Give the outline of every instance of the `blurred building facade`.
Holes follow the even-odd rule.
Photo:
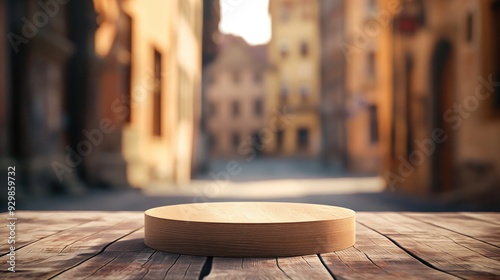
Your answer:
[[[333,165],[339,168],[346,169],[348,164],[346,116],[347,116],[346,99],[346,69],[347,65],[344,53],[340,47],[341,43],[346,40],[346,14],[345,1],[341,0],[320,0],[320,7],[321,53],[321,100],[322,148],[321,159],[324,165]]]
[[[193,173],[202,172],[207,170],[209,162],[209,157],[207,128],[208,108],[206,98],[206,91],[208,83],[210,82],[206,74],[206,70],[218,55],[219,51],[218,43],[221,36],[218,25],[219,27],[221,13],[220,4],[220,0],[204,0],[203,7],[203,24],[202,47],[202,91],[200,103],[201,110],[198,117],[195,116],[195,124],[198,124],[197,130],[195,130],[195,136],[194,140],[196,144],[193,151]]]
[[[382,133],[385,128],[381,121],[387,109],[387,100],[386,93],[390,84],[390,69],[386,63],[390,49],[387,33],[392,15],[399,12],[397,6],[388,6],[389,1],[375,1],[361,0],[345,1],[321,1],[322,53],[322,105],[323,127],[323,159],[327,162],[341,166],[351,171],[363,173],[377,173],[381,171],[381,157],[385,139]]]
[[[318,157],[321,150],[321,122],[319,110],[320,98],[320,85],[319,10],[318,1],[288,0],[271,0],[269,4],[269,10],[272,20],[272,38],[268,47],[270,69],[266,74],[267,93],[266,104],[266,123],[271,131],[275,131],[274,137],[270,137],[265,146],[267,154],[288,156],[295,155],[313,157]]]
[[[3,71],[0,86],[1,109],[0,126],[2,130],[0,156],[3,169],[7,170],[7,166],[15,166],[16,172],[20,176],[16,178],[16,193],[20,196],[26,195],[35,196],[52,191],[65,191],[71,193],[80,193],[84,188],[79,178],[86,178],[86,165],[83,158],[92,152],[95,146],[89,141],[82,142],[86,119],[78,113],[87,108],[92,108],[91,99],[86,103],[76,105],[80,97],[85,96],[94,88],[89,75],[92,64],[92,56],[87,47],[93,43],[91,35],[96,25],[92,2],[44,1],[2,1],[0,12],[1,30],[4,34],[0,57]],[[77,76],[81,81],[81,85],[74,85],[69,82]],[[74,133],[78,129],[79,135]],[[93,182],[97,184],[104,182]]]
[[[323,143],[324,159],[328,162],[340,163],[354,171],[379,171],[387,181],[389,189],[421,195],[438,193],[451,200],[471,200],[475,197],[485,201],[497,199],[500,182],[500,153],[498,144],[500,139],[499,96],[499,42],[498,38],[500,1],[429,1],[354,0],[350,1],[320,1],[322,37],[322,89]]]
[[[264,75],[267,65],[266,45],[249,46],[242,38],[231,35],[222,35],[219,40],[219,54],[216,58],[205,70],[207,81],[205,92],[205,99],[207,103],[207,113],[206,118],[209,156],[222,158],[247,156],[252,153],[258,152],[261,145],[260,136],[264,124],[265,84]]]
[[[424,1],[403,2],[403,10],[393,21],[393,78],[391,132],[390,136],[389,169],[384,175],[392,187],[414,193],[446,193],[455,200],[484,196],[485,200],[497,199],[500,182],[500,121],[499,57],[500,1],[495,0],[475,1]]]
[[[218,40],[220,36],[219,27],[221,11],[220,8],[220,0],[203,0],[203,23],[202,46],[202,63],[204,67],[213,61],[219,52],[218,44]]]
[[[125,34],[129,29],[132,34],[130,62],[132,66],[130,77],[131,97],[125,96],[130,106],[130,116],[125,119],[123,143],[123,153],[128,165],[128,178],[132,185],[142,186],[152,181],[161,181],[181,183],[188,183],[191,177],[192,153],[194,145],[195,117],[201,109],[201,90],[202,0],[184,0],[182,1],[129,1],[124,4],[121,19],[115,22],[116,26],[123,27]],[[121,50],[117,50],[117,56],[128,49],[127,45]],[[106,41],[107,36],[101,38]]]
[[[152,2],[148,1],[33,1],[1,1],[0,32],[7,38],[0,49],[1,66],[0,71],[0,157],[3,165],[14,165],[24,178],[17,182],[19,193],[44,194],[56,189],[76,193],[82,192],[84,184],[123,187],[128,185],[143,186],[153,180],[164,180],[172,182],[187,182],[190,178],[194,123],[195,100],[200,98],[201,72],[201,28],[202,0]]]
[[[377,18],[377,1],[355,0],[345,2],[346,21],[345,38],[340,44],[346,65],[345,72],[346,123],[347,151],[349,156],[348,167],[352,171],[368,173],[376,173],[380,171],[380,145],[379,105],[380,101],[383,71],[378,67],[380,57],[379,52],[385,47],[380,40],[380,33],[375,29],[382,24]]]

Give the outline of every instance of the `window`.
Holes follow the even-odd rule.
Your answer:
[[[233,117],[237,117],[239,115],[240,111],[240,105],[237,101],[233,101],[232,106],[232,115]]]
[[[466,24],[466,42],[471,43],[473,40],[473,29],[474,25],[473,22],[474,22],[472,13],[470,13],[467,15]]]
[[[262,146],[262,139],[261,139],[259,131],[255,131],[252,135],[251,140],[252,138],[252,145],[255,149],[256,152],[260,151],[263,147]]]
[[[376,70],[375,61],[376,60],[375,56],[375,52],[371,51],[368,53],[367,62],[367,74],[369,78],[375,78],[375,74]]]
[[[125,121],[130,124],[131,120],[131,105],[132,83],[132,58],[131,56],[133,52],[132,49],[132,44],[133,24],[132,19],[129,15],[125,14],[124,16],[124,20],[126,23],[127,28],[125,28],[125,33],[124,37],[126,53],[128,54],[127,62],[123,64],[125,75],[124,94],[123,98],[124,102],[128,109],[127,115],[125,117]]]
[[[277,149],[278,151],[282,150],[284,142],[284,130],[281,129],[276,132],[276,141]]]
[[[300,48],[300,52],[303,57],[306,57],[308,55],[309,51],[308,45],[307,42],[303,41],[304,42],[301,42]]]
[[[233,133],[232,138],[232,142],[233,148],[237,149],[241,141],[240,140],[240,135],[237,133]]]
[[[161,65],[162,58],[161,57],[161,53],[156,50],[154,52],[154,81],[153,104],[153,134],[157,136],[161,136],[162,118],[162,86]]]
[[[374,144],[378,143],[379,139],[379,134],[378,119],[377,112],[378,114],[377,106],[371,104],[368,108],[369,113],[370,137],[370,144]]]
[[[263,103],[262,99],[257,99],[256,101],[255,99],[254,108],[254,112],[256,116],[261,116],[263,113]]]
[[[297,132],[297,146],[299,150],[305,150],[308,148],[309,142],[309,132],[307,128],[299,128]]]

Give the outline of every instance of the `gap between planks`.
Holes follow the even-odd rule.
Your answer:
[[[49,278],[47,279],[53,279],[60,276],[65,273],[87,262],[103,253],[109,247],[120,240],[138,231],[144,227],[140,227],[118,238],[117,238],[104,246],[101,250],[85,259],[57,273]],[[111,262],[112,260],[108,261]]]
[[[362,218],[358,220],[358,228],[357,235],[358,241],[354,248],[332,253],[339,258],[339,261],[343,261],[342,256],[352,256],[364,254],[367,263],[371,262],[372,266],[383,270],[388,268],[392,270],[392,266],[378,267],[385,262],[379,258],[372,259],[373,256],[378,257],[377,251],[370,251],[368,245],[364,246],[368,249],[363,249],[363,240],[371,240],[372,237],[380,236],[393,244],[395,248],[401,250],[415,259],[415,261],[425,266],[438,272],[443,273],[460,278],[466,278],[462,275],[458,275],[451,274],[444,270],[433,268],[434,264],[423,259],[429,256],[425,255],[420,257],[409,249],[392,238],[390,234],[384,234],[385,227],[379,222],[374,221],[373,224],[378,226],[366,225],[365,220],[375,218],[375,220],[383,218],[386,222],[384,223],[407,228],[408,233],[419,224],[417,223],[426,224],[427,232],[430,232],[431,226],[437,229],[436,233],[447,231],[451,233],[463,235],[464,237],[473,238],[458,231],[454,231],[447,228],[438,227],[426,221],[421,220],[423,216],[419,219],[413,216],[421,214],[415,213],[411,214],[391,213],[387,214],[393,220],[384,218],[386,213],[361,213]],[[173,275],[178,275],[177,273],[183,273],[184,276],[194,271],[193,275],[199,275],[197,279],[206,279],[215,278],[217,272],[214,268],[214,262],[218,262],[219,258],[200,258],[200,259],[184,257],[181,262],[178,255],[174,263],[163,276],[168,276],[171,269],[176,270]],[[68,274],[65,273],[86,264],[91,261],[99,257],[117,242],[122,241],[133,234],[137,234],[143,227],[139,227],[119,237],[107,244],[97,252],[76,264],[52,276],[50,279],[57,277],[62,278]],[[295,261],[300,261],[307,268],[312,268],[311,264],[303,257],[296,257],[299,259],[291,260],[286,258],[274,259],[275,264],[275,268],[281,270],[281,278],[286,275],[290,278],[296,278],[302,270],[293,269],[296,265]],[[318,263],[325,269],[327,273],[322,273],[321,276],[328,276],[328,279],[344,278],[346,276],[335,270],[337,267],[330,268],[322,255],[310,255],[317,260],[313,261]],[[144,264],[154,265],[155,261],[160,260],[164,254],[153,250],[147,259]],[[29,244],[25,244],[25,246],[38,242],[53,235],[66,231],[79,225],[74,226],[41,238]],[[403,222],[395,224],[394,219],[401,216],[407,221],[413,221],[416,223],[405,223]],[[237,260],[237,266],[243,269],[244,263],[246,264],[245,260],[241,258]],[[99,268],[95,275],[105,272],[106,268]],[[363,229],[364,227],[378,235],[369,234]],[[385,276],[394,277],[394,270]],[[184,266],[179,266],[184,260],[187,262]],[[116,257],[108,262],[109,263],[116,261]],[[149,274],[149,266],[146,273],[143,277]],[[432,218],[436,216],[441,217],[437,214],[429,217]],[[481,218],[475,220],[484,222]],[[388,262],[394,262],[390,258]],[[389,247],[379,246],[386,249]],[[396,235],[396,239],[401,236]],[[409,234],[409,239],[413,236]],[[282,267],[282,262],[286,267]],[[398,264],[393,267],[399,267]],[[479,251],[475,253],[481,254]],[[83,222],[82,225],[88,222]],[[291,265],[286,266],[287,263]],[[292,268],[292,270],[286,270]],[[445,274],[440,275],[445,276]]]
[[[485,243],[463,234],[461,231],[468,231],[464,228],[460,228],[460,230],[454,231],[434,225],[433,223],[443,219],[448,223],[452,223],[454,213],[442,214],[431,214],[413,213],[406,215],[399,213],[372,213],[360,215],[358,222],[363,224],[378,232],[390,240],[396,245],[436,268],[461,278],[481,277],[485,278],[498,277],[500,273],[499,261],[494,256],[498,256],[499,252],[497,247]],[[432,223],[419,220],[413,216],[418,216],[432,219]],[[475,234],[481,234],[481,230],[473,229]],[[455,217],[456,220],[460,221],[460,217]]]

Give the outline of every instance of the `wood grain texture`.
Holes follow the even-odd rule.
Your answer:
[[[329,272],[323,265],[316,255],[307,255],[307,256],[280,258],[277,259],[279,268],[283,271],[288,278],[293,279],[299,279],[307,274],[309,279],[331,279],[331,276]]]
[[[20,212],[17,216],[16,225],[16,230],[23,233],[16,236],[16,248],[20,249],[25,246],[46,237],[88,222],[94,219],[99,219],[102,213],[95,212],[87,212],[83,215],[79,215],[83,212],[43,212],[39,213],[27,212]],[[6,243],[0,243],[0,256],[4,255],[10,245]],[[0,236],[8,236],[8,229],[5,225],[0,228]],[[4,214],[2,219],[5,220],[7,216]]]
[[[145,212],[145,243],[152,248],[172,253],[205,256],[240,257],[271,257],[294,256],[330,252],[347,248],[353,245],[355,241],[355,213],[351,210],[337,207],[321,205],[290,203],[244,202],[242,203],[207,203],[178,205],[155,208]]]
[[[119,239],[142,227],[141,215],[138,213],[116,213],[112,214],[102,213],[97,217],[90,212],[88,216],[75,214],[75,217],[79,217],[87,220],[87,222],[80,225],[40,239],[16,250],[16,273],[11,273],[5,270],[0,271],[0,278],[9,277],[13,277],[17,279],[36,279],[53,277],[66,270],[79,265],[99,254],[105,248]],[[50,227],[50,223],[45,223],[42,219],[42,223],[35,222],[39,228]],[[7,259],[6,254],[0,258],[0,263],[6,263]],[[58,219],[58,214],[54,213],[52,217],[56,222]],[[30,212],[30,215],[36,219],[37,213]],[[25,233],[18,229],[17,236],[22,235]],[[18,219],[19,226],[24,222]],[[61,217],[66,217],[62,213]]]
[[[209,280],[222,279],[282,279],[286,278],[285,273],[278,267],[276,258],[225,258],[217,257],[214,258],[210,272],[205,279]]]
[[[500,241],[497,237],[500,236],[500,224],[494,224],[495,220],[487,221],[481,220],[455,213],[443,213],[432,219],[428,219],[426,214],[420,213],[408,213],[406,215],[427,223],[464,235],[466,235],[474,239],[481,240],[494,246],[500,248]]]
[[[275,258],[214,258],[211,271],[209,275],[204,279],[302,279],[306,274],[309,279],[332,279],[331,275],[321,262],[321,260],[315,255],[308,255],[306,256],[295,257]]]
[[[378,213],[380,214],[358,215],[358,219],[359,223],[368,227],[387,237],[387,238],[430,267],[460,278],[491,279],[500,275],[500,265],[499,261],[485,255],[481,252],[475,251],[481,246],[485,251],[494,250],[494,246],[488,244],[465,235],[435,226],[428,222],[423,222],[406,215],[395,213]],[[440,215],[435,214],[431,215],[427,214],[427,220],[432,220],[439,219]],[[471,244],[476,247],[471,248]]]
[[[500,213],[487,213],[483,212],[479,213],[463,212],[460,212],[459,214],[479,220],[485,221],[486,222],[495,224],[500,225]]]
[[[4,264],[0,269],[0,279],[216,279],[461,279],[500,279],[499,249],[496,245],[500,237],[490,234],[496,232],[498,224],[490,221],[500,221],[499,213],[373,213],[359,213],[356,231],[357,238],[355,246],[331,253],[281,258],[236,258],[218,257],[210,258],[166,253],[149,248],[144,243],[143,212],[20,212],[18,237],[23,240],[20,247],[16,252],[17,259],[16,274],[6,271],[6,255],[0,257],[0,263]],[[3,213],[0,218],[5,220],[7,216]],[[0,233],[6,234],[3,228]]]
[[[321,254],[321,258],[325,264],[333,273],[337,279],[424,279],[458,279],[449,274],[436,270],[425,265],[407,253],[384,236],[358,223],[357,228],[356,246],[335,253]]]

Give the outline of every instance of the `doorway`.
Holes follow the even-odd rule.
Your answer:
[[[432,157],[432,166],[431,170],[432,180],[432,192],[445,192],[453,189],[454,182],[453,161],[454,157],[453,148],[453,143],[454,133],[450,122],[444,122],[444,112],[452,108],[454,99],[454,60],[453,51],[450,43],[445,40],[441,40],[436,46],[432,59],[431,68],[431,79],[433,107],[433,125],[431,129],[439,128],[442,129],[447,137],[445,143],[436,143],[436,149]]]

